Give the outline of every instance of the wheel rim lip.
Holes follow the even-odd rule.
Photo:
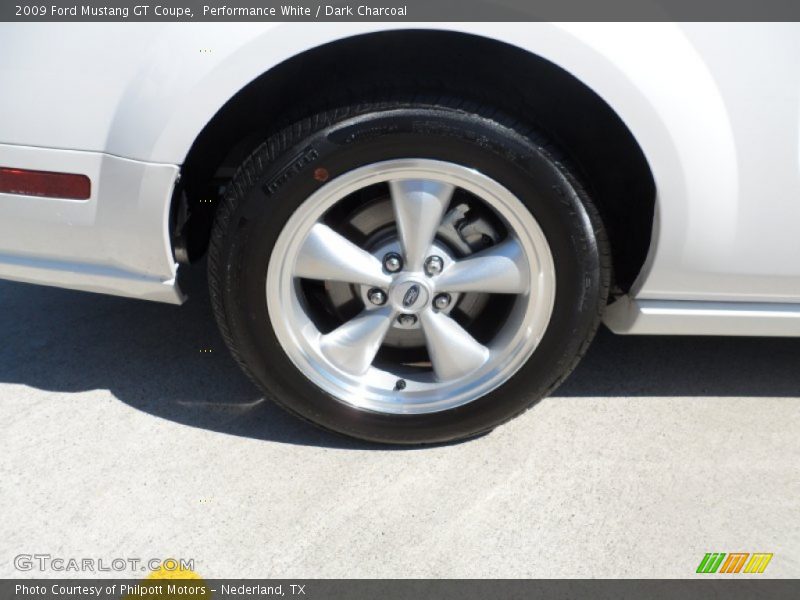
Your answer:
[[[526,363],[542,339],[552,315],[555,298],[555,267],[551,251],[541,227],[523,203],[503,185],[473,168],[440,160],[411,158],[382,161],[360,167],[332,179],[307,198],[294,212],[279,235],[269,261],[266,282],[267,307],[271,324],[281,346],[293,364],[313,383],[338,401],[357,409],[384,414],[428,414],[463,406],[489,393],[504,383]],[[491,353],[486,363],[473,374],[454,380],[427,384],[398,392],[388,385],[402,376],[372,367],[365,376],[353,376],[342,371],[326,360],[319,350],[320,333],[303,310],[294,275],[294,265],[299,251],[310,229],[335,204],[358,189],[394,179],[429,179],[452,184],[466,190],[488,205],[502,218],[509,230],[522,245],[531,275],[529,293],[518,295],[507,322],[488,347]],[[520,322],[515,332],[510,330],[513,320]]]

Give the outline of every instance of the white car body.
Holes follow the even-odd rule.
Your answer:
[[[560,66],[600,96],[624,122],[646,156],[656,187],[656,215],[648,259],[630,290],[609,306],[605,322],[618,333],[765,335],[800,335],[800,69],[800,26],[793,24],[655,24],[427,23],[402,28],[452,30],[501,40]],[[307,24],[80,24],[5,24],[0,27],[0,167],[86,174],[92,182],[90,199],[81,201],[0,193],[0,278],[177,303],[184,300],[176,281],[177,267],[170,240],[169,219],[173,190],[190,147],[214,114],[243,87],[285,60],[326,43],[364,33],[401,28],[373,23]]]

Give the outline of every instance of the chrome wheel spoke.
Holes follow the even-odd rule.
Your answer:
[[[431,310],[426,310],[420,315],[428,350],[436,378],[440,381],[444,381],[457,378],[468,374],[481,367],[489,358],[489,349],[478,342],[462,327],[455,320],[443,313],[438,313]]]
[[[521,247],[516,240],[510,239],[450,265],[436,280],[437,291],[456,292],[480,292],[510,294],[520,294],[527,293],[530,287],[529,267]]]
[[[317,223],[310,230],[298,254],[295,265],[294,276],[318,280],[337,281],[375,286],[379,287],[386,286],[391,282],[391,278],[383,272],[380,261],[345,238],[324,224]]]
[[[454,191],[454,186],[447,183],[430,180],[397,180],[389,182],[395,216],[397,221],[399,238],[404,252],[408,270],[415,271],[421,270],[430,247]]]
[[[445,161],[410,158],[381,161],[348,171],[325,183],[304,200],[284,225],[271,254],[265,285],[270,322],[278,341],[295,367],[307,378],[336,401],[364,411],[392,415],[421,415],[456,409],[491,392],[517,373],[537,348],[547,328],[555,301],[556,269],[547,239],[531,212],[507,187],[470,167]],[[454,215],[453,223],[464,242],[478,234],[501,242],[476,254],[441,226],[454,196],[475,215]],[[356,315],[331,331],[321,324],[333,315]],[[342,233],[357,230],[364,242],[352,243]],[[488,294],[505,295],[499,305],[488,299]],[[298,285],[300,277],[325,284]]]
[[[364,311],[353,319],[345,323],[333,331],[321,337],[320,342],[320,349],[323,355],[332,363],[340,369],[352,375],[361,375],[367,372],[373,361],[392,323],[393,311],[387,307],[378,310]]]

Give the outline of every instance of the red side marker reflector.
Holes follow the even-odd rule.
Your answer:
[[[83,200],[90,198],[91,184],[90,179],[84,175],[19,169],[0,167],[0,193],[5,193],[44,197]]]

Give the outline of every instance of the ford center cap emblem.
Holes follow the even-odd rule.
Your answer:
[[[420,286],[417,284],[413,284],[406,292],[403,298],[402,303],[404,307],[409,308],[413,306],[416,302],[420,294]]]

